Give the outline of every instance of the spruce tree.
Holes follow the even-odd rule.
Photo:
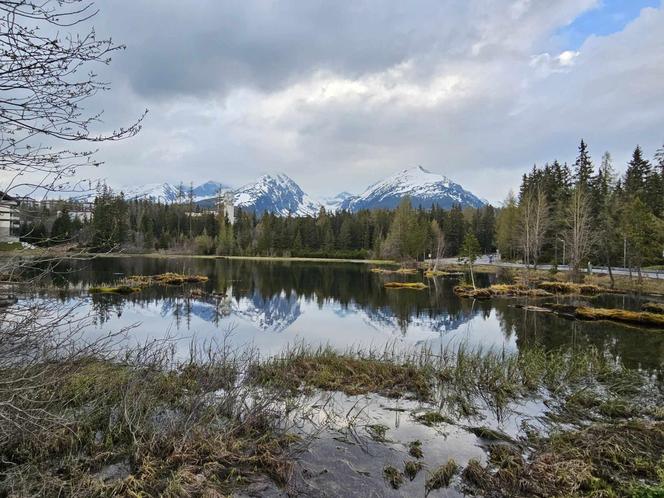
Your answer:
[[[575,169],[574,176],[576,184],[585,189],[589,189],[590,181],[593,175],[593,166],[587,144],[582,139],[579,146],[579,152],[575,164]]]
[[[639,198],[645,202],[647,197],[646,192],[646,184],[652,172],[651,166],[649,162],[643,158],[642,149],[638,145],[634,151],[625,174],[623,184],[624,193],[629,198]]]

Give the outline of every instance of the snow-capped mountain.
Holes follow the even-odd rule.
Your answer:
[[[178,194],[178,188],[168,183],[154,183],[138,186],[126,186],[116,190],[123,193],[126,199],[152,199],[156,201],[167,202],[173,202],[177,200]]]
[[[352,211],[381,208],[392,209],[396,207],[404,196],[409,196],[414,207],[430,208],[434,203],[443,208],[450,208],[454,204],[459,204],[463,206],[480,207],[486,203],[445,176],[433,173],[419,166],[413,168],[404,170],[370,186],[359,196],[349,197],[341,204],[341,208]]]
[[[339,210],[344,201],[349,198],[354,196],[350,193],[345,191],[340,193],[333,197],[326,197],[321,199],[321,202],[325,208],[329,212],[333,212]]]
[[[210,180],[194,188],[193,191],[194,198],[197,200],[213,197],[217,195],[221,191],[226,191],[230,189],[229,186],[222,183]],[[184,191],[188,194],[188,188]]]
[[[140,186],[124,187],[118,190],[122,191],[127,199],[150,199],[168,203],[177,202],[179,197],[184,201],[188,200],[189,192],[191,188],[193,196],[195,202],[215,196],[221,190],[228,190],[229,187],[219,182],[211,181],[206,182],[193,188],[189,185],[182,184],[180,185],[175,185],[167,183],[157,183]]]
[[[233,191],[235,206],[247,210],[251,210],[261,214],[266,211],[282,216],[316,216],[322,205],[309,196],[291,179],[283,173],[274,176],[270,175],[263,175],[254,182]]]

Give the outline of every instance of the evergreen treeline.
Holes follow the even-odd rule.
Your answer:
[[[627,266],[639,270],[644,264],[661,262],[664,245],[664,148],[658,150],[652,162],[646,159],[640,147],[636,148],[623,176],[616,175],[609,153],[605,153],[598,166],[594,164],[586,143],[582,140],[573,166],[554,161],[524,174],[518,194],[510,193],[499,210],[487,205],[479,209],[455,207],[445,211],[434,204],[429,210],[413,208],[406,197],[394,211],[327,212],[323,209],[314,217],[282,217],[267,213],[262,214],[237,209],[234,225],[217,212],[201,210],[193,201],[193,195],[179,203],[167,204],[145,200],[127,200],[104,186],[95,200],[91,221],[72,219],[65,203],[54,212],[45,209],[22,224],[22,240],[43,245],[74,241],[94,251],[109,251],[120,247],[138,252],[159,250],[224,255],[372,258],[391,258],[403,261],[433,257],[470,256],[499,250],[503,258],[536,266],[541,263],[568,264],[576,274],[588,264],[607,266]]]
[[[616,175],[610,154],[605,152],[597,168],[593,162],[587,144],[581,141],[575,163],[570,167],[555,161],[540,168],[536,166],[523,176],[518,196],[510,192],[497,216],[496,244],[504,258],[523,261],[534,265],[540,263],[569,264],[574,272],[578,273],[581,267],[589,264],[635,268],[639,271],[644,264],[661,261],[664,248],[664,148],[658,150],[652,163],[646,159],[641,148],[637,146],[623,176]]]
[[[143,200],[127,200],[104,187],[95,200],[91,222],[71,222],[63,229],[70,216],[65,206],[56,214],[43,211],[38,219],[24,222],[22,226],[23,240],[41,245],[70,241],[82,244],[94,251],[108,251],[120,248],[137,251],[167,250],[191,252],[198,254],[361,258],[386,257],[404,260],[421,259],[427,255],[452,256],[457,255],[467,231],[475,233],[483,252],[494,252],[495,210],[492,206],[475,209],[456,206],[447,211],[433,205],[429,210],[413,208],[406,197],[395,211],[376,210],[351,213],[344,211],[333,213],[321,209],[316,217],[282,217],[269,213],[259,214],[237,209],[233,226],[219,213],[202,210],[192,202],[167,204]]]

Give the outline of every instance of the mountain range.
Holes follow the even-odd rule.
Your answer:
[[[231,188],[221,182],[209,181],[191,189],[194,202],[205,208],[214,207],[219,191],[232,193],[235,206],[260,213],[271,212],[280,216],[315,216],[323,206],[327,211],[335,211],[341,209],[355,212],[365,209],[394,209],[403,197],[409,196],[414,206],[428,208],[435,204],[443,208],[449,208],[454,204],[459,204],[463,207],[482,207],[486,202],[444,176],[418,166],[397,173],[368,187],[360,195],[354,195],[348,192],[342,192],[333,197],[316,200],[303,191],[301,187],[285,174],[263,175],[255,181],[236,189]],[[186,202],[189,197],[189,187],[182,188],[166,183],[121,189],[127,198],[150,198],[164,202]]]

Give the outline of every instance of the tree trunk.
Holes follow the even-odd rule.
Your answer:
[[[474,291],[476,288],[475,281],[474,279],[473,266],[471,262],[470,265],[471,280]]]
[[[606,264],[607,266],[610,279],[610,288],[613,289],[615,285],[615,280],[613,274],[609,256],[608,251],[608,249],[605,253],[606,259]]]

